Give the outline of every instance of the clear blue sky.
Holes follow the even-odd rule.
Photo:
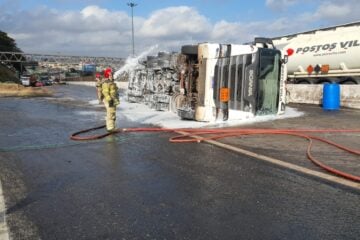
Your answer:
[[[356,21],[359,21],[360,1],[356,0],[254,0],[250,1],[242,0],[184,0],[180,1],[170,0],[165,1],[153,0],[133,0],[139,5],[134,8],[135,38],[135,43],[138,53],[154,45],[159,45],[159,50],[172,51],[177,50],[184,44],[190,44],[200,42],[242,43],[250,41],[256,36],[273,37]],[[125,56],[131,52],[131,10],[126,4],[130,1],[116,0],[0,0],[0,30],[4,31],[14,38],[23,51],[52,53],[57,52],[72,54],[104,55]]]

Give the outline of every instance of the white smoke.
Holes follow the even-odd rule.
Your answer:
[[[129,56],[126,60],[125,65],[123,66],[118,70],[114,73],[114,79],[118,78],[122,73],[133,71],[139,64],[139,60],[140,60],[147,56],[158,48],[158,45],[154,45],[137,56]]]

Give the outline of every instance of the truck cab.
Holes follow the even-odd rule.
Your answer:
[[[286,70],[284,55],[278,50],[273,47],[271,41],[261,38],[250,44],[243,45],[229,44],[203,43],[189,47],[183,48],[182,54],[187,55],[188,59],[187,67],[184,72],[185,76],[181,78],[184,82],[185,91],[183,91],[186,96],[178,110],[178,115],[182,118],[193,119],[199,121],[214,121],[218,119],[227,120],[234,115],[242,115],[245,119],[256,115],[281,114],[285,112],[285,92]]]

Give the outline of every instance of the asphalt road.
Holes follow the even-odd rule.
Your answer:
[[[74,142],[68,139],[72,132],[103,123],[104,111],[100,108],[96,109],[86,103],[94,93],[94,88],[71,86],[56,86],[57,96],[63,99],[28,99],[8,98],[0,99],[0,176],[5,197],[7,222],[13,239],[292,239],[360,239],[360,192],[325,183],[315,179],[207,144],[173,144],[168,142],[169,134],[140,133],[114,136],[95,142]],[[135,127],[140,125],[120,118],[118,122],[124,127]]]

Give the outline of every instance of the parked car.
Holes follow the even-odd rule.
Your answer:
[[[38,80],[35,84],[35,87],[41,87],[46,85],[42,82],[40,80],[39,82]]]
[[[37,81],[37,76],[33,74],[24,74],[20,76],[20,78],[22,85],[27,86],[35,86],[35,85]]]
[[[39,81],[45,85],[45,86],[49,86],[53,84],[52,80],[50,80],[48,76],[41,76]]]
[[[22,76],[20,77],[21,83],[23,86],[30,86],[30,77],[28,76]]]

